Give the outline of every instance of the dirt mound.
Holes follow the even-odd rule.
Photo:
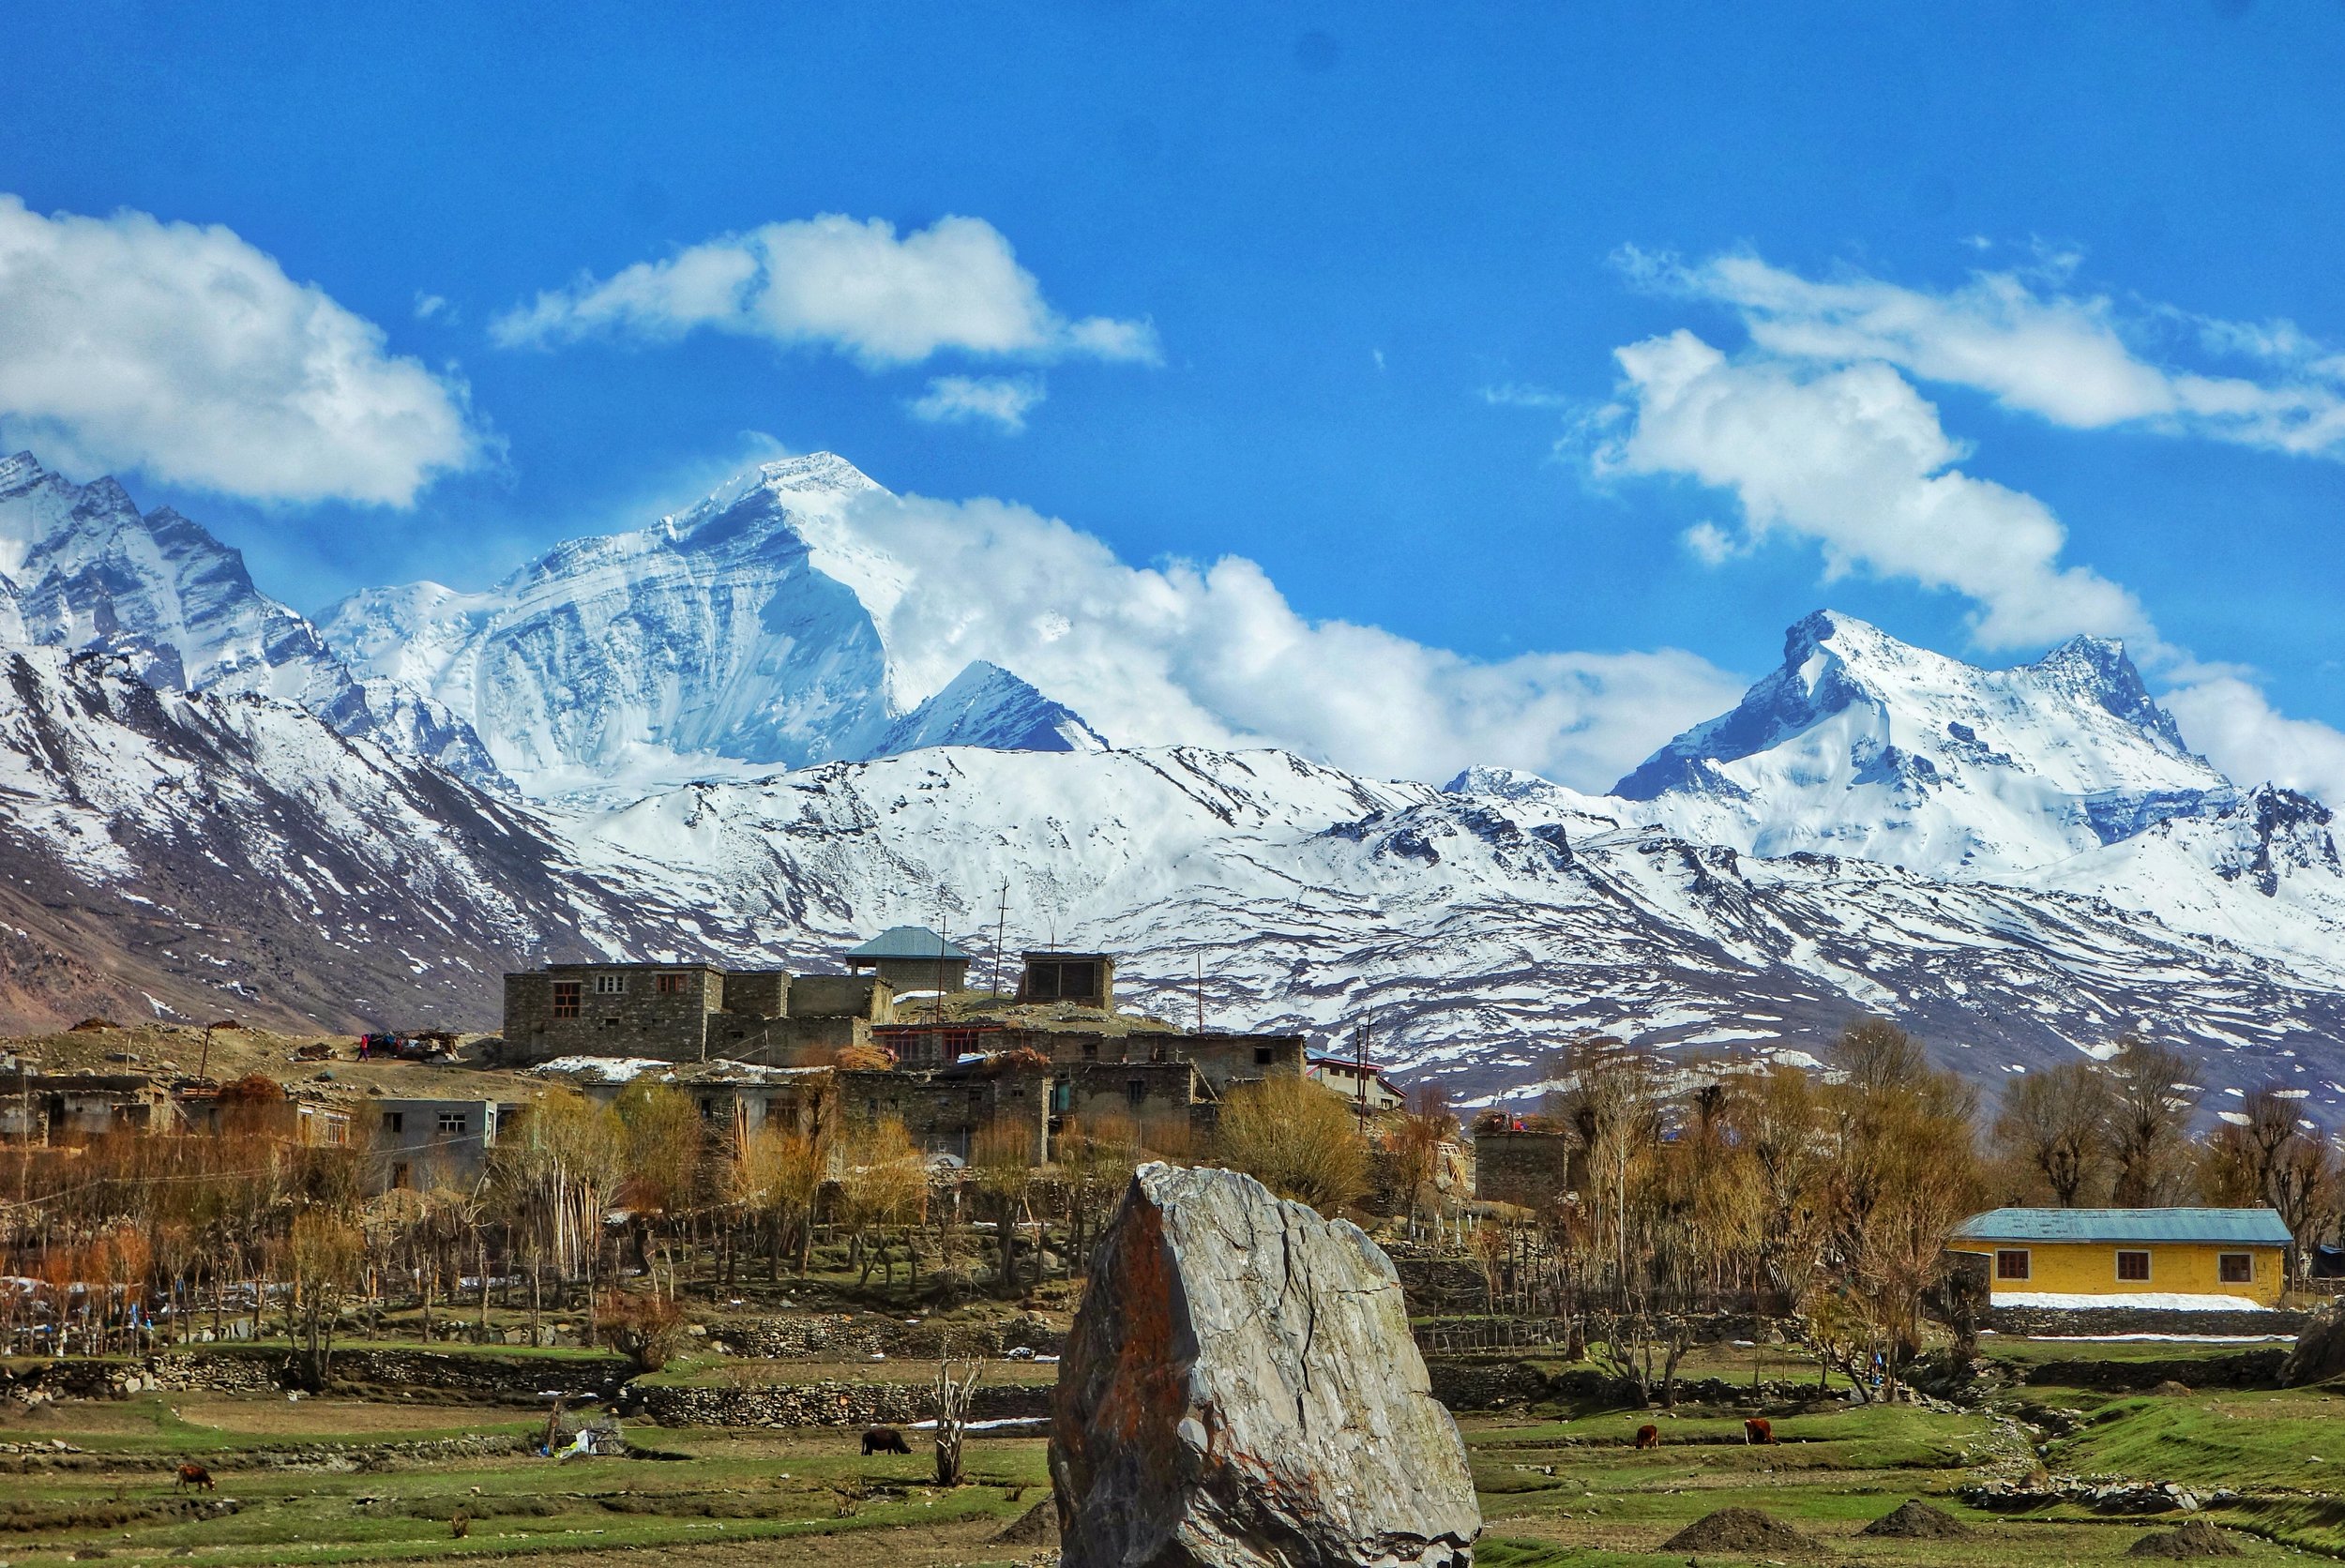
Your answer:
[[[1916,1500],[1907,1501],[1895,1510],[1863,1528],[1859,1533],[1867,1536],[1914,1539],[1948,1539],[1967,1536],[1973,1533],[1971,1528],[1946,1513]]]
[[[1669,1551],[1715,1552],[1748,1555],[1770,1552],[1800,1552],[1816,1550],[1816,1544],[1801,1532],[1759,1509],[1731,1506],[1703,1516],[1666,1542],[1662,1549]]]
[[[2167,1380],[2157,1383],[2149,1391],[2153,1395],[2171,1397],[2187,1396],[2193,1392],[2188,1386],[2173,1380]]]
[[[2193,1518],[2171,1531],[2154,1532],[2141,1538],[2128,1550],[2127,1556],[2176,1560],[2243,1555],[2241,1548],[2227,1532],[2204,1520]]]
[[[1055,1545],[1061,1539],[1054,1498],[1046,1494],[1040,1501],[992,1537],[994,1545]]]

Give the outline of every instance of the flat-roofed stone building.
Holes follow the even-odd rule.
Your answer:
[[[1022,1004],[1066,1003],[1112,1013],[1115,960],[1110,954],[1031,950],[1021,955],[1023,967],[1016,1000]]]
[[[704,964],[613,962],[556,965],[506,976],[504,1038],[507,1061],[529,1063],[566,1057],[638,1057],[680,1063],[721,1059],[796,1064],[807,1057],[869,1043],[870,1028],[893,1018],[893,988],[879,975],[794,975],[779,970],[729,971]]]

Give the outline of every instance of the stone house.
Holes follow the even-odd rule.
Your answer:
[[[1483,1201],[1505,1202],[1535,1211],[1553,1204],[1573,1189],[1573,1138],[1562,1132],[1500,1126],[1475,1128],[1473,1139],[1475,1198]]]
[[[844,955],[852,973],[873,972],[899,993],[914,991],[960,991],[967,988],[967,973],[974,955],[926,927],[901,926],[890,927]]]
[[[838,1074],[840,1111],[848,1124],[866,1124],[888,1118],[899,1120],[922,1150],[966,1163],[975,1152],[978,1134],[999,1123],[1016,1128],[1030,1165],[1041,1165],[1048,1160],[1053,1084],[1048,1065],[1022,1058],[997,1058],[928,1072],[841,1069]]]
[[[368,1171],[371,1192],[403,1189],[463,1191],[473,1187],[483,1177],[503,1120],[513,1109],[490,1100],[382,1097],[363,1101],[358,1113],[368,1143]]]
[[[1035,951],[1022,954],[1023,968],[1016,999],[1021,1003],[1067,1003],[1112,1013],[1115,960],[1108,954]]]
[[[178,1123],[175,1102],[166,1087],[143,1073],[44,1073],[27,1070],[19,1063],[15,1070],[0,1077],[0,1139],[38,1144],[89,1138],[114,1132],[157,1133],[172,1130]]]
[[[726,971],[706,964],[608,963],[557,965],[506,976],[504,1038],[507,1061],[519,1063],[569,1057],[637,1057],[676,1063],[725,1059],[794,1064],[812,1055],[868,1043],[870,1028],[893,1018],[892,989],[879,975],[792,975],[782,971]]]
[[[1349,1103],[1364,1107],[1370,1115],[1401,1109],[1406,1106],[1406,1094],[1384,1077],[1384,1069],[1376,1063],[1332,1056],[1312,1056],[1308,1059],[1308,1077],[1341,1095]]]

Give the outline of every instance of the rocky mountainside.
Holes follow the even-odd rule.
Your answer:
[[[856,544],[851,504],[870,483],[837,459],[768,465],[647,531],[565,545],[487,594],[421,585],[359,596],[318,630],[252,588],[240,562],[175,513],[141,516],[115,486],[71,487],[19,459],[0,505],[0,1027],[143,1007],[350,1022],[492,1024],[500,971],[559,952],[834,967],[840,947],[891,923],[938,923],[985,950],[1007,883],[1010,950],[1047,942],[1117,951],[1128,998],[1171,1017],[1342,1037],[1366,1023],[1377,1055],[1475,1100],[1538,1085],[1563,1042],[1585,1028],[1631,1033],[1680,1049],[1815,1054],[1857,1012],[1893,1015],[1987,1084],[2141,1027],[2201,1054],[2208,1082],[2232,1090],[2280,1074],[2329,1105],[2345,1093],[2345,882],[2325,807],[2279,789],[2238,787],[2196,756],[2115,643],[2080,640],[2017,670],[1982,671],[1827,612],[1791,628],[1784,661],[1727,715],[1680,736],[1603,797],[1506,770],[1471,769],[1446,786],[1364,779],[1278,751],[1117,750],[1008,670],[976,664],[922,702],[900,702],[867,596],[884,594],[891,563]],[[480,768],[452,766],[446,735],[477,736]]]
[[[431,582],[358,594],[330,612],[325,635],[357,670],[443,705],[472,724],[501,768],[540,799],[579,792],[602,798],[705,776],[878,755],[940,743],[1091,749],[1103,744],[1082,719],[1007,671],[979,663],[922,702],[900,702],[886,648],[860,592],[884,591],[894,564],[857,544],[842,520],[855,500],[879,488],[841,458],[821,454],[765,465],[643,530],[564,543],[488,592],[464,595]]]

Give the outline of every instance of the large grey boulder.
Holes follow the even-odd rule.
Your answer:
[[[1091,1280],[1062,1354],[1050,1455],[1066,1568],[1464,1568],[1482,1525],[1461,1440],[1448,1412],[1432,1397],[1391,1262],[1356,1227],[1276,1199],[1249,1176],[1150,1163],[1138,1171],[1095,1257]]]

